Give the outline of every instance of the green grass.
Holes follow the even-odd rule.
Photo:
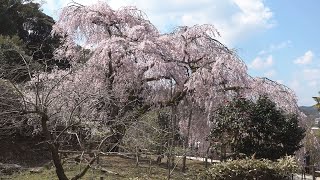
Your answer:
[[[167,179],[168,170],[165,168],[165,164],[157,165],[152,163],[148,160],[141,161],[138,167],[136,165],[134,159],[129,159],[116,156],[101,157],[101,167],[115,173],[106,173],[97,168],[91,168],[81,180],[100,180],[100,176],[105,180],[131,179],[134,180],[158,180]],[[28,170],[13,174],[14,175],[0,177],[1,180],[7,179],[14,180],[53,180],[57,179],[55,172],[55,167],[44,169],[41,173],[31,173]],[[181,172],[181,161],[179,161],[177,166],[172,174],[172,179],[195,179],[197,174],[202,171],[205,170],[203,162],[188,160],[187,165],[188,169],[186,173]],[[83,167],[77,164],[70,162],[64,165],[66,173],[69,178],[78,173]]]

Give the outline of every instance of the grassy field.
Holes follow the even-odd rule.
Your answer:
[[[104,180],[118,180],[122,179],[143,180],[156,180],[167,179],[168,170],[165,167],[165,163],[158,165],[152,162],[150,164],[150,160],[146,160],[140,161],[139,166],[136,166],[136,163],[134,159],[130,159],[117,156],[106,156],[101,158],[100,163],[100,167],[94,165],[86,174],[82,179],[85,180],[100,180],[102,176]],[[4,176],[0,177],[1,180],[9,179],[12,180],[52,180],[57,179],[54,167],[42,167],[42,172],[35,173],[31,173],[30,169],[8,176]],[[178,164],[172,173],[172,179],[195,179],[197,174],[205,169],[204,167],[204,163],[199,161],[187,160],[187,165],[188,169],[185,174],[181,172],[181,162],[183,161],[177,158]],[[78,172],[84,167],[74,162],[68,162],[63,166],[65,167],[67,176],[71,177]]]

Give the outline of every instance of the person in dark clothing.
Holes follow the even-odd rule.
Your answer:
[[[304,159],[305,173],[309,174],[310,172],[310,155],[309,151],[306,151],[305,156],[304,154]]]

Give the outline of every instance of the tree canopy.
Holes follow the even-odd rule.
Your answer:
[[[64,43],[57,51],[57,55],[70,58],[71,64],[79,64],[79,59],[83,53],[79,50],[77,42],[81,41],[82,46],[90,47],[91,55],[84,66],[73,72],[74,76],[83,83],[87,81],[91,84],[92,89],[105,91],[107,96],[111,96],[117,107],[108,115],[117,116],[124,113],[117,110],[129,110],[130,108],[123,109],[118,107],[133,101],[148,105],[174,106],[178,105],[184,98],[191,97],[200,108],[205,109],[206,115],[218,107],[227,99],[231,98],[237,94],[241,94],[244,98],[253,99],[264,93],[281,108],[288,112],[299,113],[295,95],[292,90],[278,83],[265,78],[255,78],[248,75],[245,63],[232,51],[215,39],[219,34],[213,25],[196,25],[192,27],[179,27],[171,33],[161,34],[145,16],[142,12],[134,7],[124,7],[117,10],[112,10],[108,4],[101,3],[96,5],[84,6],[77,4],[67,7],[62,11],[59,19],[53,29],[54,33],[65,37]],[[197,124],[205,124],[209,121],[206,117],[198,120],[205,122]],[[110,97],[101,99],[109,99],[105,104],[110,103]]]

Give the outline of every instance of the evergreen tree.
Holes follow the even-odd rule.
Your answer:
[[[225,106],[221,107],[217,110],[213,119],[212,118],[213,125],[211,133],[211,137],[218,139],[227,145],[231,151],[237,154],[242,153],[251,156],[255,154],[255,157],[260,158],[276,159],[287,155],[291,155],[301,147],[300,142],[303,139],[305,130],[299,126],[298,120],[298,116],[294,114],[287,114],[281,109],[277,108],[276,104],[265,96],[260,96],[256,102],[245,99],[236,99]]]
[[[58,66],[63,69],[70,66],[65,60],[55,60],[53,57],[54,50],[60,45],[60,37],[51,35],[52,27],[55,22],[52,17],[49,16],[42,12],[40,8],[40,4],[36,3],[31,0],[0,0],[0,34],[1,36],[0,41],[1,45],[0,50],[1,55],[0,60],[0,64],[2,67],[0,74],[6,74],[6,77],[0,76],[2,78],[12,78],[9,80],[12,80],[20,82],[26,80],[25,74],[19,71],[19,67],[23,64],[24,66],[27,65],[36,64],[41,65],[41,70],[51,70],[54,66]],[[7,71],[11,71],[10,76],[7,75]],[[27,57],[29,61],[25,61]]]

